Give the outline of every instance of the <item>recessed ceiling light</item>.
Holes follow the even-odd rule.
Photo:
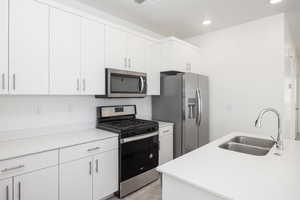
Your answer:
[[[213,22],[210,20],[205,20],[201,23],[204,25],[209,25]]]
[[[277,4],[282,2],[284,0],[270,0],[270,4]]]

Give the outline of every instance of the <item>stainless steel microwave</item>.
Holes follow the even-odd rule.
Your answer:
[[[107,68],[106,71],[106,96],[112,98],[118,98],[141,97],[145,97],[147,93],[147,74],[145,73],[137,72]]]

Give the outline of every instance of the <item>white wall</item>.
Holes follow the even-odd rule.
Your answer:
[[[1,139],[1,135],[7,135],[11,131],[26,129],[34,129],[47,127],[52,128],[65,125],[71,125],[75,124],[90,125],[91,127],[95,127],[96,117],[96,107],[106,105],[121,105],[136,104],[137,106],[138,117],[147,119],[151,119],[151,99],[150,97],[134,99],[96,99],[92,96],[0,96],[0,141]]]
[[[208,74],[210,79],[210,111],[211,117],[210,121],[211,139],[215,139],[234,131],[261,133],[268,135],[276,135],[277,120],[271,114],[266,116],[261,129],[255,128],[254,123],[260,110],[266,107],[275,107],[283,116],[284,110],[284,90],[285,86],[284,71],[284,66],[285,62],[284,55],[284,15],[281,14],[229,28],[188,39],[187,41],[195,44],[200,47],[201,55],[201,64],[198,69],[200,73]]]
[[[286,124],[287,124],[287,132],[289,133],[289,137],[292,138],[296,138],[297,126],[297,113],[296,108],[298,103],[297,102],[297,76],[298,72],[296,52],[296,46],[291,34],[291,23],[289,22],[290,18],[286,15],[285,16],[285,71],[284,69],[285,75],[285,94],[284,98],[285,110],[285,115],[284,119]]]

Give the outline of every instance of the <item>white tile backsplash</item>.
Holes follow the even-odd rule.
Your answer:
[[[96,107],[106,105],[124,105],[133,104],[137,105],[137,111],[138,113],[137,117],[147,119],[151,119],[152,114],[151,111],[151,97],[128,99],[97,99],[93,96],[0,96],[0,135],[12,131],[28,129],[36,129],[48,127],[56,127],[68,125],[83,124],[89,124],[95,127],[96,117]]]

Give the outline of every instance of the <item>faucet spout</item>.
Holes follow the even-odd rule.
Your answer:
[[[282,149],[282,145],[281,130],[280,114],[279,113],[276,109],[272,108],[266,108],[262,110],[261,110],[258,116],[258,117],[255,122],[255,126],[260,128],[262,125],[262,121],[263,117],[266,113],[271,112],[275,114],[277,118],[278,128],[277,137],[276,141],[275,139],[277,149]]]

